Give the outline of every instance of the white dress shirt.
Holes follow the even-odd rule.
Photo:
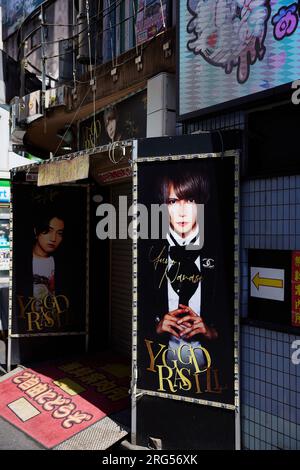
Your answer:
[[[169,344],[168,348],[177,351],[180,346],[187,345],[194,348],[200,346],[200,341],[185,341],[183,337],[179,339],[172,335],[170,335]],[[197,289],[189,301],[189,305],[196,314],[200,316],[201,308],[201,283],[199,282]],[[169,231],[172,236],[180,246],[187,246],[195,237],[199,232],[198,225],[187,238],[180,237],[170,226]],[[168,312],[172,311],[178,308],[179,296],[174,290],[169,279],[168,280]],[[195,352],[198,361],[199,367],[201,367],[206,364],[204,353],[200,349]],[[184,362],[188,362],[190,354],[187,347],[182,349],[182,358]],[[167,360],[172,368],[173,363],[172,360],[177,359],[172,352],[168,352],[167,356]],[[195,263],[201,273],[200,254],[195,261]],[[171,237],[167,233],[167,239],[170,246],[175,246],[175,245]],[[168,258],[168,270],[172,267],[172,261],[169,255]],[[194,243],[194,245],[199,245],[199,235]],[[182,367],[178,362],[178,368]]]

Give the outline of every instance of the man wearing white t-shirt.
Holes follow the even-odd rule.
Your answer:
[[[47,294],[55,295],[55,266],[54,259],[52,255],[57,249],[62,242],[64,229],[64,221],[57,217],[52,217],[48,223],[34,229],[36,242],[33,247],[32,270],[33,268],[33,294],[37,299],[42,300]]]

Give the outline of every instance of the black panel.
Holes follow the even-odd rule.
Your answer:
[[[266,110],[250,113],[248,119],[248,127],[246,135],[248,142],[248,174],[251,176],[264,176],[269,177],[273,175],[299,174],[299,156],[297,151],[299,136],[299,126],[300,108],[290,103],[283,106],[276,106]]]
[[[184,154],[220,152],[228,150],[238,149],[242,147],[241,138],[242,135],[240,131],[233,130],[231,131],[219,131],[203,133],[195,135],[189,135],[170,137],[165,137],[141,139],[138,140],[138,157],[142,158],[143,157],[175,155]]]
[[[90,216],[90,268],[89,291],[90,296],[89,315],[89,350],[94,352],[105,350],[108,345],[109,325],[109,240],[100,240],[96,234],[96,226],[100,219],[96,215],[96,210],[99,204],[93,201],[93,195],[102,195],[104,204],[109,201],[109,188],[96,185],[91,185]]]
[[[234,449],[235,435],[235,411],[204,406],[180,401],[148,396],[145,396],[137,402],[137,433],[138,445],[147,446],[149,437],[153,437],[162,439],[162,448],[171,450],[174,449],[223,450],[230,450]]]
[[[74,352],[79,355],[85,352],[85,335],[77,335],[75,336],[28,337],[26,338],[12,338],[12,356],[11,363],[14,365],[18,364],[27,365],[34,362],[36,363],[51,359],[52,360],[69,357],[75,354]]]

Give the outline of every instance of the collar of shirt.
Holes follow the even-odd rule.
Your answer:
[[[169,231],[180,246],[184,246],[188,245],[195,236],[197,236],[197,238],[193,245],[199,245],[200,238],[199,235],[199,229],[198,224],[196,227],[191,233],[188,237],[184,238],[180,237],[171,227],[169,227]],[[167,235],[167,239],[170,246],[174,246],[174,243],[168,233]]]

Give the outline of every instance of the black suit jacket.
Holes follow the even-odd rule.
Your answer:
[[[234,397],[233,389],[234,365],[234,349],[233,345],[234,319],[233,274],[233,264],[228,267],[219,246],[212,246],[212,240],[207,239],[205,245],[200,251],[201,273],[202,277],[201,284],[201,303],[200,310],[204,323],[215,328],[218,333],[218,338],[210,341],[200,334],[198,338],[202,346],[208,350],[211,357],[213,369],[217,369],[220,380],[226,388],[222,393],[222,399],[215,401],[233,403]],[[156,316],[161,318],[169,311],[168,304],[168,280],[166,275],[168,267],[168,250],[169,246],[166,240],[140,242],[138,254],[138,271],[139,275],[138,300],[138,348],[141,368],[140,373],[146,380],[141,379],[141,387],[151,387],[151,380],[144,371],[143,365],[149,361],[148,351],[145,347],[145,339],[153,340],[155,344],[168,344],[169,334],[156,335]],[[214,260],[209,263],[215,268],[205,267],[207,259]],[[159,262],[155,265],[157,258],[164,260],[164,262]],[[231,276],[227,274],[229,268],[232,268]],[[141,283],[141,279],[148,280]]]

